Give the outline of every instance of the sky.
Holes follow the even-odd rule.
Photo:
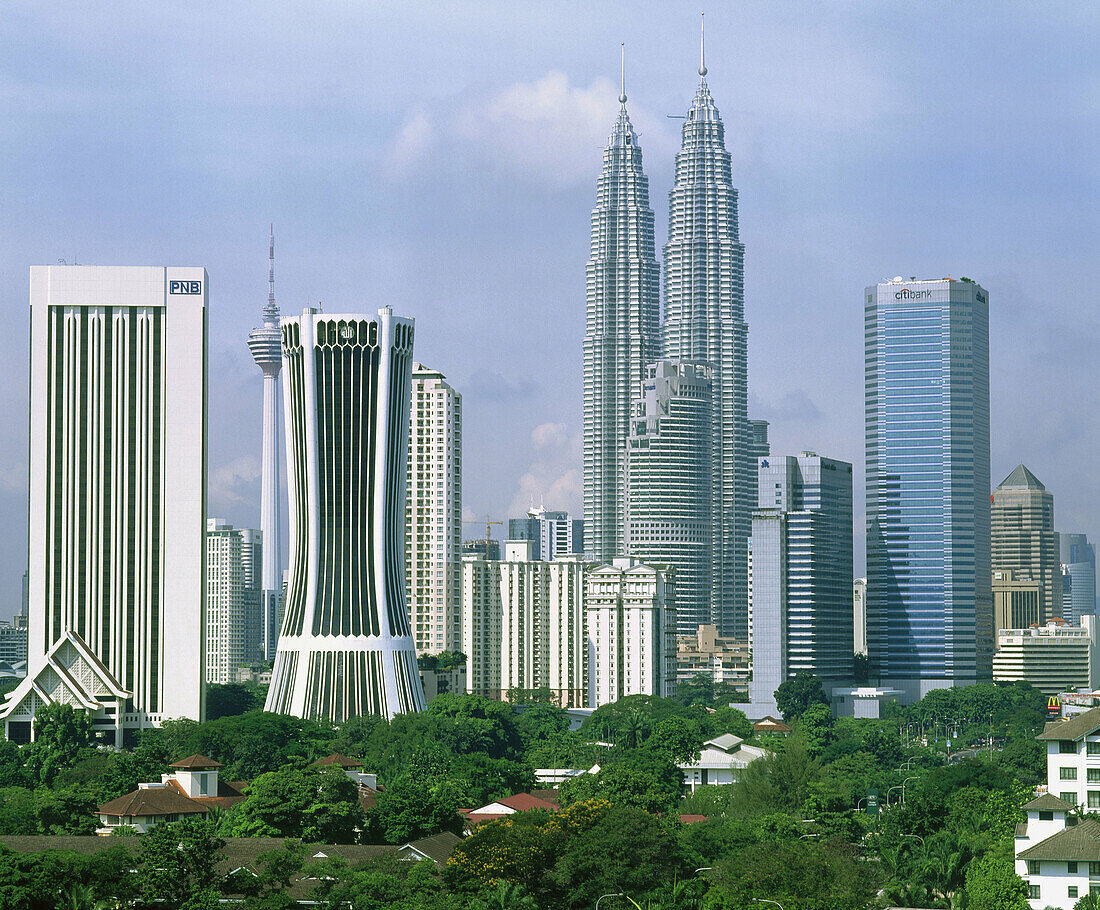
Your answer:
[[[5,0],[0,30],[0,514],[0,617],[17,611],[26,556],[28,311],[29,266],[56,263],[205,266],[209,273],[209,512],[240,525],[258,526],[261,376],[244,343],[267,296],[267,234],[275,224],[277,299],[286,315],[319,303],[326,312],[372,312],[385,305],[417,320],[416,359],[444,373],[464,398],[465,517],[515,518],[534,502],[581,513],[581,361],[590,216],[604,148],[617,111],[620,44],[625,42],[628,107],[642,147],[661,246],[680,124],[698,82],[699,5],[674,2],[564,2],[65,3]],[[756,2],[707,8],[707,80],[723,118],[740,202],[749,346],[750,417],[770,420],[774,455],[810,450],[855,464],[857,569],[863,561],[863,287],[894,276],[973,277],[990,291],[993,486],[1022,461],[1054,492],[1057,528],[1100,538],[1100,420],[1097,407],[1100,84],[1100,5],[1076,2]]]

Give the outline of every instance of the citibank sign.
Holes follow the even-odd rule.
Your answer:
[[[908,289],[903,289],[895,294],[895,300],[910,300],[931,299],[933,291],[929,290],[912,291]]]

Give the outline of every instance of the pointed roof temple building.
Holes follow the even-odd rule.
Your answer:
[[[587,265],[587,324],[583,347],[584,371],[584,426],[583,433],[585,553],[603,562],[624,555],[625,455],[633,399],[638,395],[646,368],[660,357],[659,300],[659,267],[655,257],[654,216],[650,207],[648,181],[642,168],[642,152],[627,113],[624,77],[621,83],[620,110],[604,153],[603,169],[597,183],[597,201],[592,213],[590,258]]]

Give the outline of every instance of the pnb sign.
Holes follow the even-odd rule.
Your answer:
[[[200,295],[202,292],[202,280],[169,280],[169,295]]]

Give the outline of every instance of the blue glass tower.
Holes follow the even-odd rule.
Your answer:
[[[990,580],[990,481],[988,302],[986,290],[969,280],[904,281],[900,278],[865,289],[865,366],[868,649],[873,666],[882,681],[903,690],[907,699],[916,700],[932,689],[968,684],[991,677],[992,615]]]

